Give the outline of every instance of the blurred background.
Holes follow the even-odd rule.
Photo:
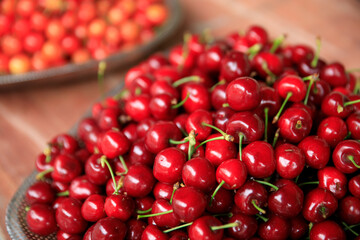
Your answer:
[[[262,0],[252,1],[230,0],[181,0],[180,3],[184,21],[180,29],[157,50],[166,50],[169,46],[182,41],[184,31],[200,33],[205,29],[210,29],[211,34],[215,37],[220,37],[234,31],[245,31],[250,25],[257,24],[263,26],[273,39],[282,34],[287,34],[286,43],[303,43],[315,48],[315,40],[318,35],[323,40],[320,56],[330,62],[339,61],[343,63],[347,69],[360,68],[360,1],[354,0],[308,0],[302,1],[290,0],[274,0],[270,1]],[[98,84],[96,74],[80,81],[69,81],[63,84],[45,84],[38,86],[28,86],[17,88],[0,88],[0,221],[0,239],[8,239],[6,231],[4,218],[7,205],[21,183],[34,169],[34,162],[37,155],[45,148],[47,141],[57,134],[68,131],[81,117],[88,108],[101,96],[102,92]],[[110,73],[105,73],[104,91],[108,91],[122,82],[126,69],[122,68]]]

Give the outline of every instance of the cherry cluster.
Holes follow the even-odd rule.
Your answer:
[[[306,45],[283,45],[284,35],[270,41],[266,31],[261,26],[252,26],[242,35],[235,33],[214,41],[210,35],[185,34],[184,43],[171,48],[168,58],[157,53],[129,70],[125,77],[125,89],[118,94],[93,105],[91,117],[83,119],[79,124],[76,138],[64,133],[56,136],[36,161],[39,180],[27,190],[26,200],[29,205],[26,220],[30,230],[43,236],[57,232],[57,239],[82,239],[91,240],[113,239],[170,240],[203,239],[305,239],[360,239],[357,231],[360,221],[360,108],[359,81],[338,62],[327,63],[319,57],[320,38],[315,51]]]
[[[64,65],[68,63],[82,63],[91,59],[99,60],[120,51],[125,51],[150,40],[155,36],[156,28],[162,25],[167,20],[168,10],[163,0],[88,0],[84,1],[76,0],[44,0],[40,1],[30,0],[3,0],[0,4],[0,74],[15,74],[41,70]]]

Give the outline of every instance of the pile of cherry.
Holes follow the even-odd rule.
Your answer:
[[[0,7],[0,74],[15,74],[47,69],[52,67],[61,66],[68,63],[82,63],[91,59],[99,60],[117,52],[128,50],[152,39],[156,33],[156,29],[166,21],[169,12],[163,0],[88,0],[84,1],[74,0],[44,0],[40,1],[30,0],[1,0]]]
[[[43,236],[57,232],[57,239],[84,239],[88,240],[117,239],[195,239],[306,239],[359,239],[360,209],[360,110],[359,80],[340,63],[327,63],[319,57],[320,43],[318,38],[316,51],[305,45],[283,45],[284,35],[270,41],[266,31],[261,26],[252,26],[242,35],[235,33],[218,40],[212,40],[210,35],[185,35],[183,44],[171,48],[168,58],[157,54],[129,70],[125,78],[125,89],[118,94],[93,105],[92,116],[80,121],[76,137],[65,134],[57,135],[37,159],[38,181],[27,190],[26,199],[28,204],[26,220],[30,230]]]

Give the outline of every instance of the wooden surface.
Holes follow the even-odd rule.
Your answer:
[[[200,32],[206,28],[210,28],[215,36],[221,36],[231,31],[242,31],[252,24],[259,24],[265,26],[273,38],[286,32],[288,43],[305,43],[314,47],[316,35],[322,37],[322,45],[321,56],[329,61],[342,61],[347,68],[360,68],[360,0],[307,0],[301,1],[273,0],[269,1],[261,0],[181,0],[186,17],[186,29],[196,32]],[[34,168],[34,161],[37,154],[41,152],[48,140],[58,133],[66,132],[101,94],[95,78],[71,84],[30,88],[13,91],[0,91],[0,233],[0,239],[7,239],[4,217],[7,204],[21,183]],[[123,72],[106,75],[106,89],[110,89],[122,80]]]

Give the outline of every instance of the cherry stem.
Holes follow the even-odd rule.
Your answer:
[[[69,191],[68,190],[66,191],[60,192],[56,194],[58,197],[67,196],[69,196]]]
[[[126,163],[125,162],[124,158],[121,156],[119,156],[119,159],[124,169],[124,172],[123,172],[116,174],[119,176],[126,175],[128,172],[128,168]]]
[[[259,183],[270,187],[274,189],[275,189],[276,192],[279,188],[273,184],[270,183],[265,181],[257,180],[253,180]]]
[[[117,100],[122,99],[130,94],[130,91],[128,89],[124,89],[118,93],[114,96],[113,97],[114,100]]]
[[[313,60],[312,60],[310,65],[312,65],[310,66],[314,68],[316,67],[318,63],[319,57],[321,46],[321,41],[320,37],[317,37],[316,40],[316,50]]]
[[[152,217],[163,215],[168,214],[173,212],[173,209],[167,211],[151,214],[143,215],[139,215],[138,214],[137,219],[143,218]]]
[[[266,143],[268,140],[268,116],[269,108],[267,107],[265,108],[264,108],[265,124],[264,139]]]
[[[179,187],[179,183],[175,183],[173,186],[173,189],[172,194],[170,200],[170,204],[172,204],[173,197],[175,192]]]
[[[249,48],[248,48],[247,52],[249,55],[248,57],[250,60],[254,58],[262,48],[262,45],[260,43],[256,43],[258,44],[255,44]]]
[[[360,99],[357,99],[357,100],[346,102],[344,103],[344,107],[348,106],[349,105],[360,103]]]
[[[348,158],[353,164],[356,168],[360,168],[360,165],[357,164],[354,159],[354,156],[350,155],[349,154]]]
[[[346,70],[347,73],[358,72],[360,72],[360,68],[352,68],[354,69],[350,69]]]
[[[234,138],[234,137],[226,133],[220,129],[214,126],[204,122],[202,122],[202,125],[208,127],[209,127],[217,131],[225,137],[223,138],[227,141],[233,142]]]
[[[231,213],[223,213],[212,215],[214,217],[227,217],[231,218],[233,215],[233,213],[229,212]]]
[[[271,83],[273,83],[276,78],[276,75],[270,71],[270,68],[269,70],[268,65],[266,61],[263,61],[262,64],[262,68],[271,79]]]
[[[225,140],[225,137],[223,136],[218,136],[220,137],[216,137],[214,138],[208,139],[202,142],[197,146],[195,147],[194,152],[203,145],[207,143],[208,142],[218,140]]]
[[[284,35],[282,35],[275,39],[269,52],[271,53],[275,53],[276,51],[283,42],[285,40],[286,36],[287,35],[282,34]]]
[[[265,222],[269,221],[267,220],[269,219],[259,214],[256,214],[256,216]]]
[[[305,182],[298,184],[299,188],[301,186],[308,185],[319,184],[319,181],[313,181],[309,182]]]
[[[27,212],[30,210],[30,206],[26,206],[24,210]]]
[[[210,201],[209,206],[213,205],[212,204],[212,202],[215,196],[219,190],[225,183],[225,182],[223,179],[218,186],[217,186],[212,195]]]
[[[244,138],[244,134],[243,133],[239,133],[239,158],[241,162],[242,160],[242,143]]]
[[[177,230],[188,226],[192,225],[193,222],[189,222],[191,223],[188,223],[174,227],[163,231],[165,233],[169,233],[169,232]]]
[[[53,169],[55,168],[51,167],[47,169],[40,172],[36,175],[36,180],[40,180],[44,178],[46,174],[47,175],[49,173],[50,173],[55,170]]]
[[[212,226],[210,227],[212,231],[214,231],[222,229],[230,228],[239,226],[239,223],[237,222],[232,222],[234,223],[229,223],[224,225],[218,226]]]
[[[220,85],[224,85],[226,82],[227,81],[223,79],[221,80],[215,84],[210,88],[210,92],[213,92],[216,87]]]
[[[135,211],[138,213],[136,214],[143,214],[148,213],[152,211],[152,208],[150,208],[146,210],[139,210]]]
[[[113,194],[116,195],[120,194],[118,192],[118,187],[116,181],[115,176],[111,167],[111,166],[107,160],[105,155],[103,155],[100,159],[100,163],[103,168],[105,167],[105,164],[107,166],[113,181],[114,186],[114,190],[115,189]]]
[[[288,92],[286,97],[284,101],[283,102],[283,103],[278,112],[273,119],[272,123],[275,124],[278,120],[286,104],[293,94],[292,92]]]
[[[251,202],[254,207],[260,212],[263,214],[267,213],[266,212],[265,210],[261,208],[257,205],[257,202],[254,198]]]
[[[188,160],[190,160],[194,152],[194,148],[196,144],[195,131],[193,130],[191,130],[188,137],[189,141],[188,154]]]
[[[101,93],[104,94],[104,78],[106,67],[106,62],[104,61],[100,61],[98,65],[98,73],[97,71],[98,83],[100,90],[101,88]]]
[[[185,83],[190,82],[200,82],[200,77],[198,76],[187,76],[189,77],[185,77],[180,79],[176,81],[172,84],[173,87],[177,87]]]
[[[302,127],[302,121],[300,120],[299,119],[296,123],[295,128],[297,129],[301,129]]]
[[[346,231],[347,230],[348,230],[356,236],[358,236],[360,235],[356,232],[349,226],[344,222],[341,223],[345,226]]]
[[[51,161],[51,148],[49,145],[44,149],[43,153],[46,157],[45,161],[46,163],[50,163]]]
[[[190,95],[189,91],[186,96],[183,100],[178,103],[171,106],[172,109],[175,109],[180,107],[185,104],[185,103],[188,99]]]
[[[311,78],[310,81],[309,86],[308,86],[304,102],[305,105],[307,105],[311,89],[314,83],[318,78],[318,75],[312,76],[314,75],[308,76]]]
[[[272,145],[273,148],[275,148],[275,146],[279,137],[280,133],[280,128],[278,128],[275,133]]]
[[[190,141],[188,140],[190,139],[186,138],[183,140],[177,140],[169,139],[169,143],[176,145],[186,143]]]
[[[221,106],[224,107],[230,107],[229,103],[225,103]]]
[[[300,173],[295,179],[295,183],[297,183],[300,176]]]

